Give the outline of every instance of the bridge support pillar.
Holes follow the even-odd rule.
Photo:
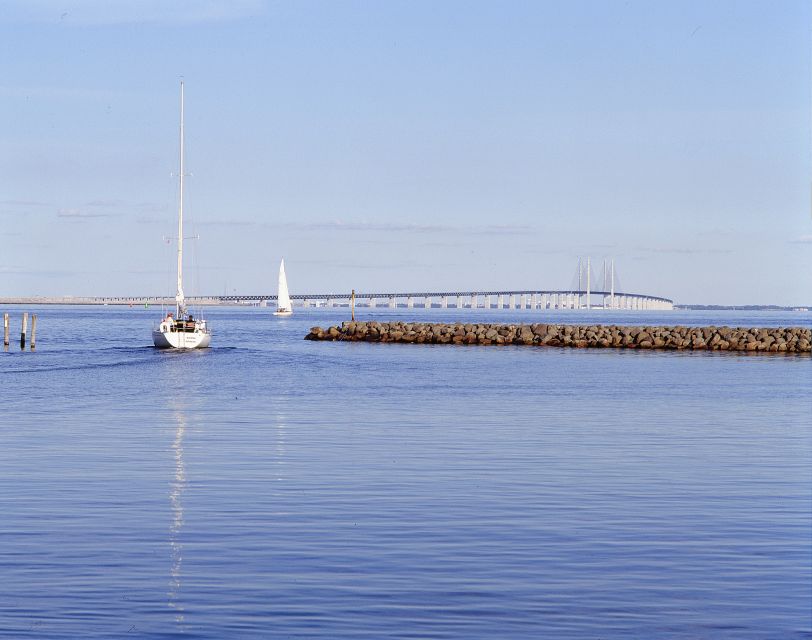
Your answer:
[[[441,301],[441,308],[446,309],[448,308],[448,296],[442,296]]]
[[[501,310],[504,306],[504,296],[502,295],[498,295],[497,298],[497,308]]]
[[[332,298],[328,298],[326,301],[326,306],[331,308],[334,306]]]
[[[478,298],[477,294],[473,293],[475,294],[471,294],[471,308],[474,309],[478,308]]]
[[[407,304],[407,308],[412,309],[414,306],[414,301],[412,296],[408,296],[406,306]]]
[[[389,301],[389,308],[391,309],[395,309],[396,307],[396,301],[395,296],[390,296]]]
[[[424,308],[429,309],[427,308],[431,308],[432,302],[432,300],[430,296],[426,296],[424,299]]]

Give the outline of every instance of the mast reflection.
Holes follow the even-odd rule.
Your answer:
[[[169,529],[170,535],[171,563],[168,599],[168,606],[174,610],[176,622],[180,623],[184,622],[184,609],[182,604],[179,600],[179,594],[181,587],[181,574],[183,545],[181,539],[181,533],[183,525],[183,506],[182,499],[187,484],[184,458],[183,443],[186,427],[186,418],[183,412],[176,406],[173,413],[176,424],[175,436],[172,446],[174,458],[174,475],[169,494],[172,517]]]

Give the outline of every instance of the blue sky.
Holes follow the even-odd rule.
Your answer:
[[[579,256],[614,260],[624,288],[690,303],[811,304],[812,242],[811,184],[812,10],[808,2],[380,2],[150,1],[7,0],[0,13],[0,295],[138,295],[171,293],[174,288],[172,247],[162,240],[175,226],[179,78],[186,82],[189,233],[200,234],[187,255],[187,294],[274,293],[279,259],[284,255],[291,291],[562,288],[570,286]]]

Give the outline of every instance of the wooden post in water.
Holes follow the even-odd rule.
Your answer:
[[[24,311],[22,318],[22,327],[20,341],[20,348],[24,350],[26,339],[28,319],[28,313]]]
[[[8,347],[9,343],[9,316],[8,312],[3,314],[4,334],[4,339],[3,343],[4,347]]]
[[[36,337],[36,333],[37,315],[32,313],[31,320],[31,330],[30,347],[31,351],[35,350]]]
[[[351,319],[354,323],[355,319],[354,311],[355,305],[355,293],[354,289],[352,289],[351,298]]]

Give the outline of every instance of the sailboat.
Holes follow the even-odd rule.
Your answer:
[[[284,259],[282,259],[280,264],[278,284],[277,305],[277,311],[274,312],[274,315],[281,316],[287,316],[292,314],[292,307],[291,300],[289,296],[287,281],[284,266]]]
[[[211,333],[204,319],[195,319],[186,307],[183,286],[183,219],[184,145],[184,86],[181,80],[180,87],[180,156],[179,189],[178,229],[177,246],[177,285],[175,313],[168,313],[152,331],[154,345],[159,348],[186,349],[205,348],[209,346],[211,339]]]

